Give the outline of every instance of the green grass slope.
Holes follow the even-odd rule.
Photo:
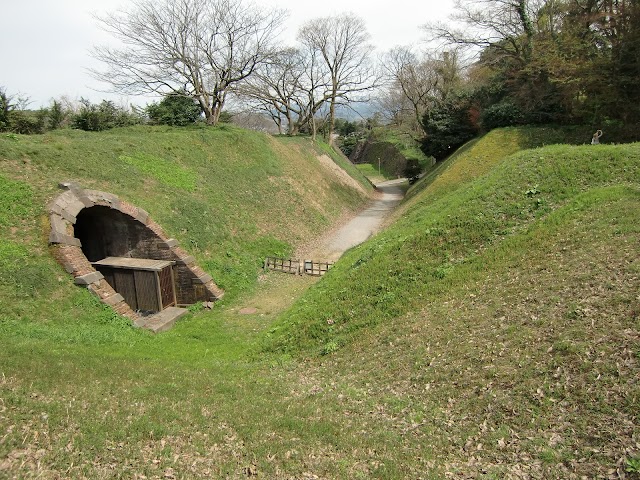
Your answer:
[[[396,224],[350,252],[320,282],[272,273],[261,279],[259,312],[240,316],[237,308],[252,300],[240,293],[256,266],[239,254],[242,248],[291,248],[288,239],[306,235],[285,223],[234,224],[235,210],[215,221],[238,227],[217,248],[189,222],[175,219],[165,205],[177,210],[181,199],[228,187],[205,174],[218,163],[196,164],[227,149],[230,157],[246,134],[235,130],[185,132],[191,142],[183,154],[170,158],[186,172],[167,179],[156,169],[146,174],[138,130],[115,131],[106,153],[116,141],[132,160],[92,160],[92,142],[81,141],[71,168],[41,155],[41,145],[74,145],[74,137],[102,139],[77,132],[1,139],[0,225],[2,236],[0,259],[0,471],[9,478],[316,478],[637,478],[634,468],[640,467],[640,330],[639,265],[640,145],[553,146],[500,154],[496,144],[510,136],[537,134],[518,130],[496,131],[470,146],[486,151],[490,169],[462,152],[446,165],[460,169],[461,180],[440,188],[438,177],[407,201]],[[204,263],[219,265],[236,296],[209,312],[201,310],[158,337],[134,329],[102,307],[87,291],[76,287],[47,255],[43,201],[56,193],[57,174],[86,182],[99,175],[99,165],[129,174],[87,186],[112,191],[145,208]],[[255,134],[263,160],[253,160],[269,183],[278,185],[297,162],[269,163],[298,150],[303,166],[315,165],[305,139],[271,139]],[[324,194],[341,202],[354,198],[335,185],[305,200],[293,181],[285,191],[269,190],[282,211],[313,208],[320,223],[330,217]],[[179,135],[174,130],[152,130],[147,155],[159,156],[163,135]],[[146,178],[139,193],[131,172]],[[277,312],[295,301],[294,306],[277,320]],[[267,209],[248,202],[246,208]]]
[[[428,191],[421,196],[422,201],[432,201],[443,193],[450,193],[491,170],[495,165],[507,156],[522,150],[557,144],[581,145],[589,142],[591,137],[589,128],[580,126],[568,127],[547,127],[512,127],[492,130],[482,137],[482,141],[472,140],[459,149],[447,159],[441,162],[418,182],[412,188],[408,193],[406,200],[410,200],[428,187]]]
[[[514,238],[546,219],[549,214],[581,194],[596,188],[612,185],[636,186],[640,180],[639,154],[638,145],[572,147],[560,145],[524,151],[501,159],[491,158],[492,168],[483,164],[484,158],[470,154],[484,143],[495,144],[493,136],[487,136],[452,160],[448,167],[422,194],[411,199],[402,216],[393,226],[370,242],[352,250],[323,282],[313,289],[284,319],[275,336],[284,350],[305,350],[309,347],[331,350],[346,342],[362,328],[393,318],[420,307],[426,297],[438,295],[459,283],[467,281],[471,272],[485,268],[487,255],[505,241]]]
[[[84,187],[115,193],[125,200],[143,208],[209,272],[226,292],[224,305],[255,287],[264,255],[287,255],[300,244],[308,241],[337,218],[366,202],[366,195],[343,184],[316,159],[317,155],[327,153],[326,149],[316,147],[306,138],[274,139],[261,134],[226,126],[218,129],[130,128],[94,133],[66,130],[38,136],[2,135],[0,140],[0,331],[4,342],[68,345],[72,349],[80,345],[104,346],[125,345],[146,345],[153,349],[170,339],[151,340],[144,332],[132,329],[128,320],[120,318],[110,309],[102,305],[87,291],[73,285],[73,280],[50,256],[47,243],[49,228],[46,206],[59,192],[58,181],[74,180]],[[209,317],[202,313],[191,325],[195,330],[202,328],[219,343],[219,330],[206,328]],[[199,348],[191,347],[192,355],[198,355]],[[361,178],[365,189],[371,187]]]
[[[420,149],[416,137],[421,136],[414,131],[405,129],[401,127],[393,129],[386,127],[374,130],[373,140],[392,143],[407,160],[416,160],[424,169],[428,169],[431,165],[431,158],[426,156]]]
[[[136,127],[97,133],[64,130],[40,136],[1,135],[0,140],[0,414],[0,476],[23,478],[129,478],[169,474],[172,467],[183,466],[182,478],[222,477],[252,464],[237,465],[238,442],[225,441],[238,425],[224,425],[212,419],[221,414],[240,421],[251,406],[265,407],[247,390],[246,378],[263,378],[269,366],[246,363],[245,354],[256,332],[264,328],[264,314],[240,318],[233,307],[256,286],[263,256],[288,253],[367,201],[370,183],[338,155],[333,158],[362,183],[362,191],[355,190],[318,161],[317,155],[332,155],[331,149],[302,138],[275,138],[226,126],[219,128],[180,129]],[[85,289],[74,286],[72,278],[49,256],[46,204],[59,193],[58,181],[74,180],[83,187],[107,191],[147,210],[226,290],[226,297],[211,311],[198,311],[165,334],[155,336],[138,329],[103,305]],[[269,295],[282,302],[307,284],[281,285],[276,280]],[[276,379],[264,378],[266,382],[283,389]],[[248,401],[225,403],[233,397]],[[211,452],[222,445],[219,456]]]
[[[261,256],[268,254],[287,254],[295,246],[308,240],[335,218],[365,202],[365,195],[346,187],[330,175],[314,157],[326,151],[313,147],[307,139],[273,139],[264,135],[225,126],[214,130],[205,128],[183,129],[141,127],[115,130],[98,134],[76,131],[59,131],[41,136],[23,136],[7,135],[0,137],[0,173],[4,185],[2,201],[10,210],[2,215],[14,217],[13,223],[4,228],[18,230],[13,239],[23,243],[29,238],[41,247],[42,225],[20,226],[20,222],[33,222],[35,217],[44,215],[46,203],[59,193],[57,183],[64,180],[75,180],[83,187],[111,192],[144,209],[189,251],[231,296],[254,283]],[[364,188],[370,188],[363,178]],[[22,196],[14,201],[13,195]]]
[[[334,353],[318,366],[316,379],[335,392],[360,392],[342,397],[339,407],[365,416],[371,437],[388,430],[394,449],[380,461],[403,477],[412,477],[429,470],[434,479],[456,474],[466,478],[555,478],[606,477],[613,471],[633,470],[640,456],[637,440],[640,429],[640,298],[637,291],[640,284],[640,144],[588,146],[557,145],[518,151],[519,139],[536,137],[541,131],[497,130],[465,147],[407,201],[396,223],[372,240],[348,252],[324,280],[311,288],[270,330],[264,349],[304,356]]]

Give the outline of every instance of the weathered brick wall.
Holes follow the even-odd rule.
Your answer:
[[[49,207],[51,226],[50,242],[53,255],[68,273],[74,275],[77,284],[86,286],[104,302],[113,307],[117,312],[127,316],[135,321],[140,320],[136,314],[93,267],[87,257],[106,256],[121,256],[175,261],[176,296],[179,304],[191,304],[197,301],[215,301],[224,294],[209,275],[196,265],[194,259],[179,247],[176,240],[168,238],[159,225],[151,219],[146,211],[118,199],[115,195],[92,190],[84,190],[71,183],[65,183],[60,185],[65,192],[55,199]],[[84,248],[76,233],[88,244]],[[94,261],[101,258],[90,258]]]

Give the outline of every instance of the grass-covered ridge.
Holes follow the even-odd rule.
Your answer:
[[[185,129],[138,127],[95,133],[64,130],[38,136],[0,136],[0,175],[14,186],[4,188],[2,200],[5,208],[15,209],[12,196],[25,189],[29,191],[26,203],[35,215],[45,215],[45,205],[58,193],[57,182],[73,179],[83,187],[110,192],[144,209],[190,252],[231,296],[253,284],[261,256],[278,254],[285,255],[301,242],[307,241],[336,217],[364,203],[365,195],[341,184],[322,167],[315,157],[327,151],[312,145],[307,139],[274,139],[265,135],[228,126],[215,129],[199,128]],[[33,226],[20,234],[23,238],[42,236],[42,225]],[[20,218],[19,212],[10,212],[16,217],[13,228],[33,215]],[[362,178],[363,188],[370,189],[368,183]],[[0,221],[8,213],[0,212]]]
[[[433,299],[454,287],[462,284],[484,269],[494,253],[506,241],[511,241],[546,219],[552,212],[592,189],[613,185],[626,185],[637,188],[640,177],[640,149],[637,144],[613,146],[574,146],[560,145],[524,151],[493,162],[485,167],[482,156],[470,156],[468,152],[482,144],[483,139],[452,160],[447,170],[419,195],[411,199],[405,213],[392,227],[371,241],[349,252],[327,278],[300,301],[273,330],[277,348],[287,351],[331,351],[353,340],[360,330],[397,317],[420,308],[427,299]],[[457,172],[458,182],[452,180],[451,172]]]
[[[434,169],[430,171],[408,192],[407,201],[429,187],[422,197],[422,201],[430,201],[444,193],[448,193],[485,174],[506,157],[521,150],[536,148],[556,144],[584,145],[590,141],[590,130],[586,127],[577,126],[571,127],[515,127],[496,129],[489,132],[480,139],[473,139],[452,154],[450,158],[437,164]]]
[[[263,344],[265,350],[316,359],[307,381],[326,391],[321,401],[365,418],[363,435],[379,438],[386,431],[395,449],[382,456],[387,478],[415,477],[429,471],[427,478],[522,478],[605,478],[613,471],[637,478],[640,395],[640,253],[640,144],[585,146],[554,145],[524,150],[517,148],[522,139],[537,140],[541,129],[506,129],[474,141],[451,158],[408,199],[395,223],[374,239],[348,252],[336,267],[275,322]]]
[[[426,156],[420,149],[417,139],[421,135],[413,131],[407,131],[402,128],[393,129],[385,128],[377,128],[372,135],[372,140],[383,142],[387,142],[393,144],[404,157],[408,160],[416,160],[423,168],[428,169],[431,165],[431,158]]]
[[[117,351],[117,346],[132,346],[144,356],[145,346],[153,350],[165,342],[172,344],[171,335],[152,341],[146,333],[131,328],[129,320],[120,318],[85,290],[73,285],[73,279],[49,255],[47,204],[60,193],[58,182],[72,180],[84,187],[110,192],[148,211],[170,236],[178,239],[183,246],[226,292],[225,302],[230,302],[255,287],[264,255],[287,255],[346,212],[351,211],[366,201],[365,194],[342,185],[316,158],[328,152],[324,147],[314,145],[306,138],[274,139],[262,134],[226,126],[219,128],[127,128],[98,133],[64,130],[36,136],[0,135],[0,331],[6,342],[67,345],[73,350],[81,345]],[[202,315],[188,325],[207,331],[193,335],[209,337],[220,332],[207,329],[208,316]],[[188,356],[202,353],[192,345]],[[363,190],[370,187],[362,177]]]

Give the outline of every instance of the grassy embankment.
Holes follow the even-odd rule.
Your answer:
[[[21,261],[2,269],[2,384],[0,466],[11,475],[50,478],[175,478],[239,478],[257,473],[264,478],[444,478],[448,473],[463,478],[606,478],[639,464],[639,266],[640,145],[584,147],[553,146],[516,153],[525,137],[535,136],[540,130],[494,131],[439,167],[439,174],[417,184],[398,221],[387,231],[352,251],[275,323],[269,302],[260,314],[237,319],[234,302],[210,312],[200,312],[165,334],[153,338],[119,323],[117,332],[109,315],[83,290],[77,289],[46,256],[39,196],[48,194],[22,185],[25,178],[39,179],[53,193],[55,181],[45,174],[56,165],[38,166],[36,146],[30,144],[21,156],[3,164],[3,197],[13,199],[0,216],[6,259],[22,255]],[[264,287],[284,302],[292,302],[308,285],[289,282],[289,277],[268,275]],[[142,194],[136,200],[162,224],[172,213]],[[107,191],[132,181],[121,174]],[[21,265],[26,275],[19,278],[6,274]],[[180,240],[186,246],[192,236],[188,229]]]
[[[265,255],[286,255],[312,238],[336,219],[364,204],[371,185],[338,155],[333,158],[363,183],[363,193],[348,187],[315,158],[332,152],[325,146],[314,146],[305,138],[273,138],[226,126],[216,129],[131,128],[99,133],[60,131],[41,136],[3,135],[0,139],[0,331],[1,354],[0,470],[12,476],[95,477],[156,471],[158,464],[141,467],[147,460],[141,443],[181,430],[174,421],[184,413],[175,405],[193,394],[184,381],[200,383],[208,391],[216,387],[205,379],[221,378],[220,398],[203,395],[186,410],[219,401],[255,368],[239,363],[256,334],[273,314],[309,284],[308,278],[293,282],[287,277],[270,277],[260,282],[265,297],[256,316],[237,316],[237,309],[257,285],[259,268]],[[118,317],[85,290],[77,287],[48,254],[46,204],[59,193],[57,182],[74,179],[83,187],[107,191],[147,210],[226,290],[226,297],[212,312],[198,311],[161,337],[131,328],[129,321]],[[230,456],[223,461],[210,458],[216,469],[235,471],[236,460]],[[183,421],[205,431],[209,421],[204,413],[196,420],[187,415]],[[110,457],[114,441],[120,442],[122,456]],[[205,365],[208,370],[203,378],[197,371]],[[128,465],[129,448],[136,451]]]
[[[563,132],[555,129],[509,129],[495,131],[465,147],[414,188],[394,225],[371,241],[350,251],[323,282],[317,284],[273,327],[265,348],[294,355],[334,354],[316,366],[315,380],[326,393],[322,401],[352,413],[365,428],[366,435],[396,438],[381,462],[401,476],[415,476],[430,470],[435,479],[447,472],[501,478],[521,472],[534,478],[608,477],[610,470],[636,469],[639,460],[640,362],[640,253],[640,145],[594,146],[555,145],[512,153],[537,142],[550,143]]]
[[[401,128],[378,127],[371,133],[367,141],[369,144],[366,150],[366,155],[359,161],[367,161],[356,165],[358,169],[375,183],[386,180],[399,178],[397,174],[404,175],[403,169],[397,170],[398,163],[403,165],[407,162],[417,161],[423,171],[429,171],[432,167],[432,157],[428,157],[420,150],[419,145],[415,138],[415,132],[408,131]]]
[[[415,139],[421,136],[414,131],[398,128],[392,129],[383,127],[375,130],[373,137],[379,141],[388,142],[394,145],[407,160],[417,160],[424,169],[428,169],[431,165],[431,158],[426,156],[419,148],[419,144]]]

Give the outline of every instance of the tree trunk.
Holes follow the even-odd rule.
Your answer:
[[[312,134],[312,140],[315,142],[317,135],[317,129],[316,125],[315,116],[311,116],[310,122],[311,126]]]
[[[336,99],[335,95],[333,95],[330,101],[329,120],[329,127],[327,135],[328,139],[330,140],[334,130],[335,122],[335,107]]]

